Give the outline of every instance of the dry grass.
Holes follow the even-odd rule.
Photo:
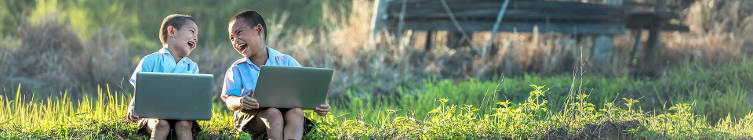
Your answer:
[[[24,21],[18,30],[17,40],[5,38],[3,42],[15,42],[2,47],[2,61],[0,70],[3,74],[2,83],[21,83],[32,89],[43,89],[56,92],[67,89],[76,90],[93,87],[101,83],[110,83],[116,89],[124,88],[123,83],[131,68],[128,60],[129,56],[124,36],[118,32],[106,29],[100,29],[92,37],[82,41],[65,21],[61,21],[53,14],[39,21]]]

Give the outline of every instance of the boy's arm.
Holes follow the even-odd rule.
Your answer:
[[[242,98],[237,96],[231,95],[229,95],[225,101],[227,108],[233,111],[237,111],[241,109],[242,107],[240,101]]]
[[[259,108],[259,104],[258,103],[255,99],[248,96],[238,97],[240,96],[228,95],[225,101],[228,108],[229,109],[233,111],[244,110],[258,109]]]
[[[134,106],[135,98],[136,97],[132,98],[129,104],[126,116],[126,119],[130,121],[135,121],[139,119],[139,117],[133,112]]]
[[[137,66],[130,78],[129,81],[132,85],[133,86],[135,91],[136,82],[136,77],[138,72],[149,72],[153,71],[153,57],[149,57],[152,55],[148,55],[143,57]],[[127,110],[126,118],[132,121],[134,121],[134,119],[138,119],[137,115],[133,113],[134,106],[135,102],[135,92],[133,97],[132,97]]]
[[[132,97],[132,98],[129,104],[128,109],[129,111],[133,110],[134,105],[135,101],[135,97]]]

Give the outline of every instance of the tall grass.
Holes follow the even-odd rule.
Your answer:
[[[316,123],[315,129],[304,137],[316,139],[427,139],[530,138],[624,138],[713,139],[717,138],[736,139],[753,139],[753,116],[749,102],[727,101],[731,99],[750,98],[747,91],[739,92],[734,90],[718,92],[723,96],[706,95],[707,90],[739,88],[734,84],[723,84],[734,81],[744,83],[751,82],[739,74],[750,70],[737,67],[748,67],[753,64],[748,62],[720,65],[720,69],[733,69],[729,71],[710,71],[704,68],[687,68],[668,71],[687,82],[673,83],[670,76],[656,80],[648,80],[625,78],[609,79],[586,76],[582,77],[562,76],[548,77],[526,76],[519,78],[498,78],[494,81],[468,80],[460,81],[432,78],[423,80],[420,86],[398,87],[399,96],[385,95],[374,96],[360,91],[350,91],[345,98],[331,100],[333,108],[331,113],[325,117],[316,116],[312,111],[305,114]],[[0,104],[0,138],[54,139],[59,138],[94,139],[145,139],[147,136],[136,136],[136,123],[128,123],[124,119],[129,93],[113,92],[106,85],[93,94],[84,93],[85,97],[79,100],[70,99],[65,91],[61,96],[38,99],[34,97],[25,97],[19,84],[12,93],[1,93]],[[225,108],[223,104],[215,103],[211,120],[198,122],[205,129],[196,137],[200,139],[226,139],[249,138],[250,134],[237,132],[232,129],[232,113]],[[639,93],[637,98],[610,93],[634,89],[666,90],[662,86],[676,86],[685,90],[698,90],[700,94],[691,94],[684,98],[663,98],[667,106],[653,107],[647,106],[652,101],[640,97],[647,93]],[[717,119],[708,117],[708,113],[729,114]],[[684,76],[681,71],[705,71],[692,73],[698,77]],[[716,80],[726,76],[739,78],[726,80]],[[694,81],[706,81],[705,84],[689,84]],[[574,91],[562,87],[578,87]],[[695,86],[687,87],[682,84]]]
[[[67,139],[98,139],[102,138],[109,139],[143,139],[147,137],[135,135],[137,127],[135,123],[129,123],[125,118],[128,104],[131,98],[130,94],[110,91],[108,84],[104,89],[98,88],[96,94],[83,93],[84,97],[79,100],[71,100],[66,92],[57,97],[51,97],[42,99],[38,99],[34,97],[25,97],[21,92],[21,85],[18,85],[14,98],[0,98],[0,107],[3,107],[0,111],[0,138],[56,139],[60,138]],[[237,136],[231,128],[232,124],[232,113],[228,111],[220,104],[215,104],[213,109],[211,121],[198,121],[205,131],[197,138],[231,138]]]
[[[21,94],[21,85],[19,84],[13,99],[5,98],[0,104],[3,108],[0,116],[0,120],[4,120],[0,124],[4,136],[34,138],[92,138],[100,135],[127,134],[122,131],[129,127],[123,123],[123,116],[127,108],[128,98],[117,92],[110,92],[108,85],[104,90],[98,87],[96,98],[86,94],[85,97],[75,101],[70,99],[66,90],[60,97],[38,99],[33,96],[27,97]]]

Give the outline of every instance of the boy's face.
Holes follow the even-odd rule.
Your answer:
[[[194,22],[190,20],[185,24],[179,29],[173,29],[173,37],[168,37],[167,42],[172,48],[174,55],[182,57],[188,56],[192,51],[192,50],[196,48],[198,41],[198,27]]]
[[[228,29],[229,33],[229,38],[231,42],[233,47],[238,53],[242,55],[246,58],[251,58],[255,57],[258,53],[263,51],[264,47],[264,40],[263,35],[264,33],[263,28],[259,23],[255,26],[249,26],[244,20],[246,19],[238,19],[229,23]],[[262,53],[257,55],[263,55]]]

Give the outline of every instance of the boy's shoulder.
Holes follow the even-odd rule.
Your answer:
[[[271,48],[270,47],[268,52],[270,57],[269,59],[272,59],[276,61],[285,62],[293,60],[293,61],[295,60],[292,56],[285,54],[282,53],[274,49]]]
[[[152,61],[159,60],[159,57],[160,59],[162,54],[158,52],[154,52],[152,53],[151,53],[147,55],[145,55],[142,59],[142,61]]]
[[[142,61],[158,61],[162,59],[163,55],[170,55],[162,51],[157,51],[159,52],[153,52],[149,54],[144,56],[142,59]],[[188,57],[184,57],[185,61],[192,64],[197,64],[193,60]],[[171,55],[170,57],[172,57]]]
[[[232,63],[232,66],[234,66],[241,63],[246,63],[247,59],[246,61],[247,58],[240,58],[236,60]]]

